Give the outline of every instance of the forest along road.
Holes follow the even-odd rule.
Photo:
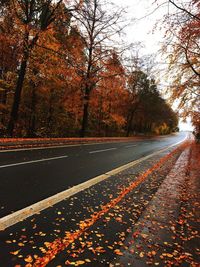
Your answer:
[[[0,217],[3,217],[13,212],[24,208],[28,206],[62,191],[91,179],[92,178],[105,173],[118,167],[151,154],[154,152],[179,142],[185,139],[187,135],[184,131],[176,134],[160,137],[151,138],[144,140],[116,142],[92,144],[76,145],[54,148],[40,148],[32,150],[31,149],[4,151],[0,151]]]

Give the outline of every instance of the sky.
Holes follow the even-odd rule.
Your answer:
[[[144,53],[156,53],[160,47],[160,41],[161,43],[164,31],[156,31],[152,32],[156,22],[163,18],[166,11],[166,7],[163,8],[161,7],[157,9],[157,4],[153,4],[154,0],[114,0],[115,4],[123,7],[127,7],[127,11],[126,15],[128,20],[132,20],[131,25],[126,28],[126,36],[127,42],[131,42],[142,41],[145,46]]]
[[[155,2],[155,0],[113,0],[114,4],[119,5],[117,6],[125,7],[127,11],[126,16],[128,21],[131,21],[131,24],[126,28],[125,32],[126,34],[125,39],[127,43],[131,43],[140,42],[144,45],[144,47],[141,52],[143,54],[155,54],[157,58],[156,57],[156,61],[159,62],[159,69],[163,70],[162,69],[166,67],[160,55],[159,51],[163,42],[164,30],[158,26],[154,29],[157,22],[162,21],[163,17],[168,11],[168,7],[165,5],[158,6]],[[192,126],[189,119],[185,122],[179,121],[179,126],[180,130],[192,130]],[[163,0],[158,0],[159,4],[161,4]],[[166,84],[166,81],[163,81],[163,84]]]

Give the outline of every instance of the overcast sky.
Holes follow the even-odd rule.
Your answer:
[[[126,33],[126,37],[127,43],[141,42],[144,46],[142,53],[145,54],[155,54],[159,57],[157,57],[156,61],[163,63],[163,59],[158,55],[158,52],[161,47],[163,40],[164,33],[164,29],[162,29],[158,26],[155,31],[155,26],[158,21],[162,21],[163,17],[167,12],[168,10],[166,5],[158,7],[154,0],[115,0],[113,1],[117,6],[127,7],[127,12],[126,16],[129,21],[131,21],[131,25],[127,27],[125,31]],[[192,130],[192,127],[188,119],[188,123],[183,123],[181,122],[179,126],[181,130]],[[164,69],[165,64],[159,66],[159,69]],[[158,0],[160,5],[162,0]],[[165,81],[160,81],[165,84]]]
[[[155,3],[153,5],[153,0],[115,0],[114,3],[120,6],[127,7],[127,13],[126,15],[128,20],[132,20],[131,24],[126,30],[127,37],[127,42],[131,42],[142,41],[145,46],[145,53],[152,53],[156,52],[160,47],[160,42],[162,42],[163,32],[157,30],[153,34],[153,29],[157,21],[162,19],[164,14],[166,11],[166,7],[164,8],[160,7],[160,8],[156,10],[157,6]]]

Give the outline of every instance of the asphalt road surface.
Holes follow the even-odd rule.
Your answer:
[[[75,145],[56,148],[42,148],[36,150],[26,149],[24,150],[0,151],[0,217],[6,216],[12,212],[21,209],[73,186],[79,184],[99,175],[135,160],[185,139],[186,133],[182,132],[170,136],[153,138],[144,140],[102,143],[94,144]]]

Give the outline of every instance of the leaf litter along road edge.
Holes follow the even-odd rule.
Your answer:
[[[125,142],[136,141],[152,139],[156,138],[158,136],[134,136],[132,137],[101,137],[79,138],[48,138],[34,139],[25,138],[27,139],[21,138],[12,139],[6,138],[4,139],[0,138],[0,153],[15,152],[19,151],[30,150],[40,150],[52,148],[59,148],[71,146],[90,145],[106,143]],[[164,136],[160,136],[158,137],[162,137]]]
[[[147,207],[138,221],[134,226],[124,245],[126,246],[123,256],[118,258],[110,263],[109,267],[120,266],[142,266],[146,265],[165,266],[184,266],[199,267],[200,258],[199,239],[199,214],[200,208],[199,204],[200,199],[199,195],[200,145],[194,143],[183,151],[177,161],[174,168],[170,171],[166,178],[157,191],[148,207]]]
[[[154,165],[149,169],[139,176],[136,181],[132,182],[129,186],[121,191],[118,196],[102,207],[100,211],[91,215],[91,217],[79,223],[79,228],[75,231],[73,233],[69,232],[66,232],[66,234],[64,238],[58,238],[49,244],[49,249],[45,254],[43,257],[40,257],[35,260],[35,262],[26,264],[26,267],[44,267],[51,261],[61,252],[65,249],[72,243],[76,240],[96,222],[111,209],[116,205],[129,193],[139,185],[146,180],[146,179],[152,172],[156,170],[160,167],[179,150],[183,150],[190,145],[190,141],[187,141],[162,158]]]

